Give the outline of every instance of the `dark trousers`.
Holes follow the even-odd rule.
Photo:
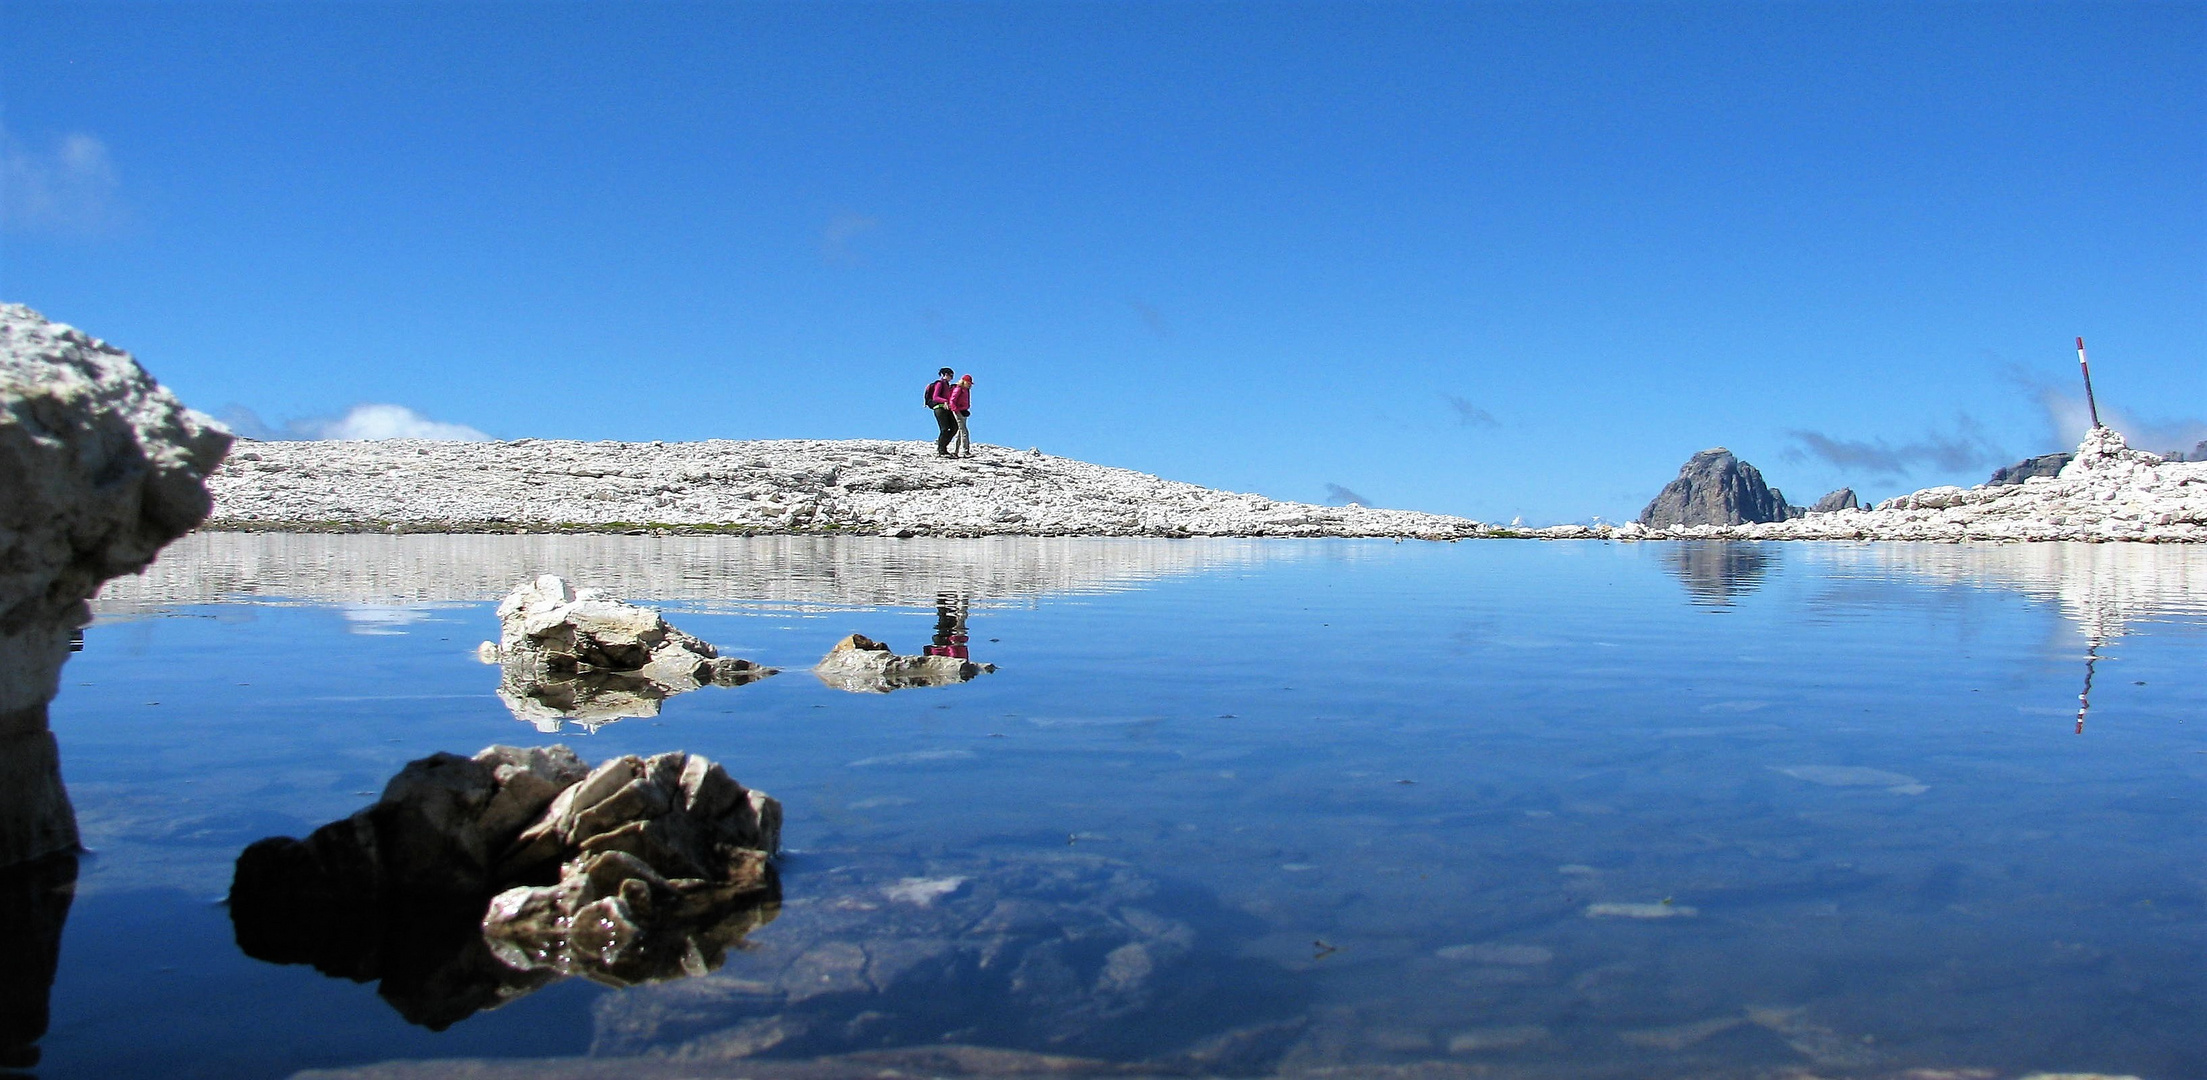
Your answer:
[[[939,433],[936,445],[938,454],[948,454],[951,441],[958,432],[957,416],[947,407],[934,407],[933,412],[938,423]]]

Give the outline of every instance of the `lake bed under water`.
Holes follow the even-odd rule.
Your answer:
[[[392,1060],[668,1056],[710,1061],[799,1059],[926,1045],[980,1046],[1235,1076],[1436,1063],[1506,1077],[1888,1076],[1915,1067],[2207,1077],[2207,550],[2167,546],[789,538],[199,535],[180,540],[145,577],[110,583],[51,713],[85,840],[37,1076],[278,1077]],[[378,986],[244,956],[222,902],[238,852],[266,835],[302,836],[365,805],[406,762],[430,753],[558,742],[590,760],[679,749],[706,755],[785,805],[780,911],[708,975],[615,990],[574,978],[431,1028],[401,1015],[439,988]],[[783,674],[667,698],[656,714],[585,725],[516,719],[474,648],[497,635],[496,597],[539,572],[663,609],[678,627]],[[855,631],[908,652],[953,639],[996,671],[956,685],[854,695],[808,673],[832,642]]]

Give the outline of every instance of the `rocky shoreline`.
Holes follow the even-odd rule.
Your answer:
[[[480,443],[403,440],[364,442],[242,442],[206,482],[216,501],[207,530],[248,532],[575,533],[782,535],[1195,537],[1648,539],[2207,542],[2207,462],[2178,462],[2128,449],[2118,433],[2095,430],[2059,474],[2010,484],[1931,488],[1865,508],[1813,511],[1786,520],[1737,525],[1596,524],[1522,528],[1412,511],[1304,504],[1218,490],[1026,450],[982,445],[970,459],[939,459],[925,442],[797,440],[634,443],[531,440]]]

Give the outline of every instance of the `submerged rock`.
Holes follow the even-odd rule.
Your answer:
[[[778,673],[751,661],[721,656],[714,646],[674,628],[657,612],[588,590],[578,591],[558,576],[544,575],[516,586],[498,607],[502,640],[479,647],[479,659],[502,666],[499,696],[515,717],[551,734],[572,720],[588,731],[622,718],[656,716],[664,699],[709,685],[739,686]]]
[[[468,758],[442,753],[408,764],[374,805],[299,840],[277,836],[251,844],[238,858],[229,904],[239,946],[250,956],[276,963],[309,963],[331,975],[382,982],[379,990],[408,1020],[438,1029],[573,973],[619,985],[699,974],[712,969],[744,932],[773,918],[780,897],[769,859],[778,845],[781,813],[776,800],[737,784],[717,763],[686,753],[616,758],[590,770],[566,747],[520,748],[496,746]]]
[[[1675,525],[1729,525],[1782,521],[1801,514],[1786,503],[1780,491],[1767,486],[1759,470],[1733,456],[1726,448],[1718,447],[1695,454],[1681,468],[1679,475],[1652,500],[1637,519],[1642,525],[1660,529]]]
[[[855,693],[886,693],[898,689],[947,685],[965,682],[996,669],[993,664],[977,664],[963,657],[951,655],[925,655],[909,656],[895,654],[888,645],[855,633],[838,641],[814,669],[817,678],[831,687]]]

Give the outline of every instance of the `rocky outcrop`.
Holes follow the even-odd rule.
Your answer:
[[[886,693],[899,689],[948,685],[969,681],[983,673],[995,671],[994,665],[976,663],[961,657],[946,655],[896,655],[888,645],[856,633],[839,640],[813,670],[818,678],[831,687],[853,693]]]
[[[1992,486],[2019,485],[2031,477],[2052,477],[2058,475],[2074,456],[2074,452],[2058,452],[2025,459],[2016,463],[1997,469],[1986,483]]]
[[[77,847],[76,825],[61,782],[47,714],[72,632],[90,620],[86,603],[103,581],[142,569],[167,542],[196,526],[212,505],[203,483],[230,445],[230,434],[162,389],[128,353],[20,305],[0,304],[0,866]]]
[[[1677,525],[1731,525],[1780,521],[1799,516],[1799,509],[1789,506],[1779,490],[1768,486],[1757,468],[1736,458],[1726,448],[1718,447],[1695,454],[1683,465],[1677,478],[1663,488],[1640,514],[1638,523],[1655,529]]]
[[[658,612],[587,590],[578,592],[560,577],[544,575],[516,586],[500,604],[501,642],[481,645],[478,658],[502,666],[499,695],[514,716],[552,734],[571,721],[588,731],[622,718],[656,716],[664,699],[709,685],[738,686],[778,673],[742,658],[721,657],[712,645],[672,627]]]
[[[1829,513],[1838,511],[1859,509],[1861,505],[1855,492],[1850,488],[1843,487],[1825,495],[1806,511],[1810,513]]]
[[[411,1021],[438,1029],[572,974],[620,985],[709,971],[747,930],[772,918],[779,896],[768,857],[778,848],[781,812],[775,799],[745,788],[709,759],[683,753],[618,757],[590,770],[566,747],[520,749],[500,746],[466,757],[442,753],[407,764],[375,804],[300,839],[273,837],[252,844],[238,858],[229,904],[239,944],[248,955],[275,963],[310,963],[331,975],[382,982],[378,991]]]

